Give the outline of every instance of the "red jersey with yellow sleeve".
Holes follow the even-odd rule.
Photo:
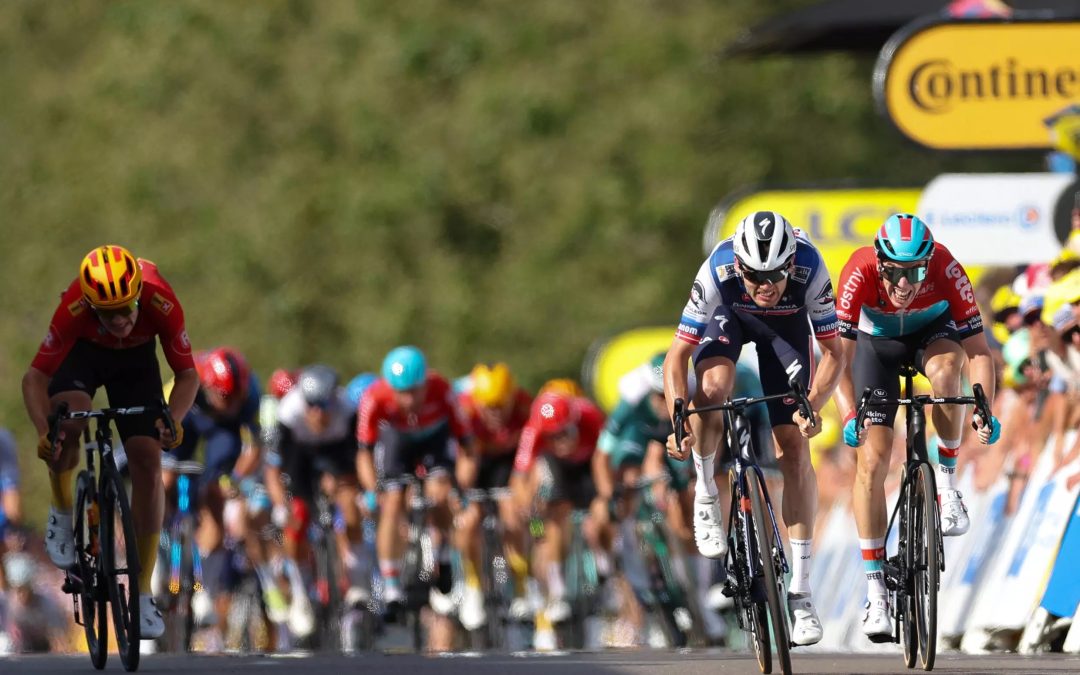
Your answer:
[[[120,350],[140,346],[159,337],[167,361],[175,373],[194,367],[191,345],[186,332],[183,310],[171,287],[160,275],[154,262],[138,259],[142,275],[142,287],[136,321],[131,333],[123,338],[115,336],[107,331],[83,296],[78,278],[62,293],[59,305],[53,315],[48,332],[30,366],[50,376],[54,374],[77,341],[84,340],[105,348]]]
[[[380,378],[365,391],[360,401],[357,428],[357,439],[362,446],[372,449],[378,440],[380,426],[387,423],[406,438],[412,440],[419,440],[432,434],[445,424],[449,424],[450,434],[465,446],[469,440],[468,431],[460,413],[452,387],[446,379],[435,371],[428,370],[424,386],[424,399],[417,413],[406,412],[398,405],[394,390],[384,379]]]
[[[500,456],[515,452],[518,446],[522,431],[529,418],[532,398],[524,389],[518,388],[514,393],[509,416],[504,424],[493,428],[484,415],[481,408],[467,392],[459,395],[458,402],[469,431],[477,442],[480,456]]]
[[[578,445],[568,456],[558,458],[566,463],[579,465],[589,462],[596,449],[600,435],[605,423],[605,413],[587,398],[575,397],[570,402],[576,421]],[[521,473],[528,472],[539,455],[549,451],[535,418],[530,416],[530,420],[523,428],[514,463],[514,471]]]

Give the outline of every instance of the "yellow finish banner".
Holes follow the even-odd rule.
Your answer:
[[[853,188],[849,189],[766,189],[739,197],[727,199],[714,211],[706,228],[705,243],[707,251],[711,251],[717,242],[733,234],[738,223],[747,215],[757,210],[773,210],[786,217],[794,227],[802,229],[821,252],[834,283],[853,252],[858,248],[872,244],[874,236],[885,220],[894,213],[914,213],[922,191],[916,188]],[[693,280],[688,276],[688,284]]]
[[[882,50],[874,74],[874,92],[881,108],[903,134],[925,147],[947,150],[1010,150],[1050,148],[1053,136],[1043,121],[1080,98],[1080,21],[1030,21],[966,20],[941,22],[936,20],[914,24],[899,31]]]

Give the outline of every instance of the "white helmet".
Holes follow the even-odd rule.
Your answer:
[[[771,211],[756,211],[747,216],[738,224],[733,240],[734,252],[742,266],[757,271],[767,271],[783,268],[796,252],[796,241],[793,227],[788,220],[778,213]]]

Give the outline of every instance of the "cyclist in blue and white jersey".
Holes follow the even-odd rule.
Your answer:
[[[787,392],[794,377],[810,387],[809,396],[817,426],[801,417],[792,398],[767,403],[778,458],[785,485],[782,513],[789,532],[793,573],[787,602],[793,618],[792,639],[796,645],[811,645],[821,640],[822,630],[811,597],[809,578],[812,534],[817,500],[817,487],[807,439],[820,431],[819,411],[831,397],[839,381],[843,367],[832,284],[820,252],[780,214],[770,211],[757,211],[742,219],[733,236],[717,244],[698,272],[663,367],[668,410],[672,417],[675,399],[688,399],[688,362],[692,356],[699,385],[690,406],[703,406],[725,402],[731,395],[736,379],[736,367],[744,342],[756,342],[762,388],[766,395]],[[694,538],[703,556],[723,559],[727,550],[715,476],[715,453],[723,438],[723,415],[716,412],[692,416],[681,447],[669,437],[668,452],[680,460],[692,455],[696,473],[694,521]],[[815,337],[822,351],[822,359],[815,378],[813,358]]]
[[[11,525],[18,526],[21,522],[21,515],[22,506],[19,488],[20,482],[20,474],[14,436],[6,428],[0,428],[0,560],[5,552],[4,536]],[[0,567],[0,592],[4,591],[7,585],[2,564]]]

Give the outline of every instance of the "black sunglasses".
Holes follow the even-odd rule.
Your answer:
[[[776,284],[789,277],[789,271],[787,267],[773,270],[760,271],[754,270],[740,266],[740,273],[744,280],[754,284],[759,284],[769,283]]]
[[[879,269],[883,277],[888,280],[893,284],[898,284],[902,279],[906,279],[913,284],[921,282],[927,277],[928,269],[927,265],[922,265],[914,267],[902,267],[879,265]]]
[[[139,308],[139,300],[137,299],[128,304],[117,308],[99,308],[91,305],[92,310],[103,320],[109,320],[116,317],[127,317],[134,313]]]

